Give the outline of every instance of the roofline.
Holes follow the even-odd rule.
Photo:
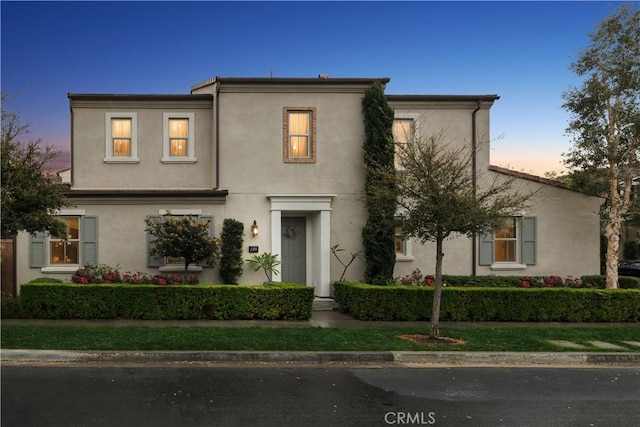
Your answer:
[[[67,95],[69,100],[88,100],[86,101],[112,99],[117,100],[144,101],[148,100],[163,101],[197,100],[210,100],[213,96],[210,94],[107,94],[85,93],[68,93]]]
[[[496,94],[472,95],[445,95],[447,94],[439,95],[404,95],[386,94],[387,101],[398,102],[404,101],[407,102],[441,101],[479,101],[492,102],[501,98]]]
[[[559,181],[542,177],[535,175],[513,170],[493,165],[490,165],[487,170],[506,175],[555,187],[579,193],[588,196],[594,197],[603,198],[602,196],[598,196],[586,193],[572,188],[564,182]]]
[[[184,197],[195,198],[225,198],[228,194],[228,190],[140,190],[136,189],[128,190],[79,190],[67,189],[64,194],[70,198],[152,198],[156,197],[171,198],[180,198]]]
[[[216,83],[221,85],[225,84],[240,85],[245,84],[250,85],[254,85],[258,84],[263,85],[349,85],[360,84],[367,85],[377,81],[386,84],[390,82],[390,78],[386,77],[374,78],[335,78],[319,75],[318,77],[312,78],[272,77],[226,77],[216,76],[191,86],[191,91],[193,91]]]

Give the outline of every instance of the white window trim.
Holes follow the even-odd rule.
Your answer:
[[[184,265],[172,264],[168,264],[170,265],[165,265],[158,268],[160,273],[161,272],[173,272],[178,273],[182,272],[183,273],[185,272],[184,267]],[[203,268],[199,266],[190,265],[187,270],[187,272],[202,272]]]
[[[527,265],[516,262],[499,262],[495,263],[490,266],[491,270],[501,271],[520,270],[525,270],[527,267]]]
[[[197,158],[195,156],[195,113],[191,112],[163,112],[163,152],[162,163],[193,163],[197,162]],[[187,156],[170,156],[170,149],[169,126],[169,119],[188,119],[189,123],[187,147]]]
[[[105,114],[105,138],[106,148],[104,162],[117,164],[118,163],[139,163],[140,159],[138,158],[137,147],[137,113],[133,112],[109,112]],[[118,118],[131,119],[131,147],[130,156],[114,156],[113,151],[112,120]]]
[[[184,216],[192,215],[193,216],[198,216],[202,215],[202,209],[160,209],[159,212],[160,215]]]

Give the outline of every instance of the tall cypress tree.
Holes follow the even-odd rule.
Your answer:
[[[370,283],[379,284],[387,284],[392,280],[395,261],[395,249],[394,218],[396,210],[396,192],[394,157],[394,149],[392,129],[394,113],[388,104],[384,92],[384,88],[381,82],[375,81],[366,92],[362,101],[365,127],[364,156],[365,171],[366,175],[364,192],[367,211],[367,221],[363,231],[363,243],[366,262],[365,280]]]

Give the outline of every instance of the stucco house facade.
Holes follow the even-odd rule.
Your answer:
[[[193,86],[189,94],[157,95],[70,94],[72,166],[62,179],[70,183],[68,194],[74,206],[58,213],[69,221],[70,239],[66,244],[48,236],[21,234],[17,241],[17,280],[20,284],[41,276],[68,278],[80,266],[88,263],[118,266],[122,272],[182,273],[182,263],[149,256],[149,238],[145,231],[145,218],[165,215],[196,215],[211,222],[211,234],[219,236],[224,218],[233,218],[245,224],[244,259],[263,252],[278,254],[283,264],[275,280],[300,282],[314,287],[317,296],[330,297],[330,283],[341,275],[342,268],[329,249],[336,244],[350,252],[362,249],[361,233],[367,217],[361,195],[364,181],[363,158],[364,127],[361,101],[374,79],[387,84],[388,78],[213,78]],[[394,129],[398,145],[439,131],[448,142],[477,147],[474,168],[477,174],[517,175],[518,186],[538,190],[531,208],[516,218],[506,219],[504,230],[491,236],[453,238],[445,243],[444,271],[448,274],[575,275],[599,273],[599,238],[598,209],[603,200],[574,192],[556,182],[490,165],[490,109],[498,95],[387,95],[395,114]],[[398,229],[395,276],[404,276],[416,268],[431,274],[435,258],[433,246],[403,239]],[[191,266],[201,283],[220,283],[218,268]],[[362,280],[365,264],[357,260],[348,271],[347,280]],[[262,283],[263,275],[245,267],[240,283]],[[255,222],[259,232],[254,236],[249,227]]]

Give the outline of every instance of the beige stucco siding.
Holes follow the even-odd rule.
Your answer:
[[[72,131],[73,135],[72,152],[73,158],[72,189],[197,189],[212,188],[215,174],[212,115],[212,101],[149,103],[131,101],[121,102],[112,105],[104,102],[73,101],[72,106]],[[195,163],[177,164],[163,162],[163,113],[194,113]],[[110,163],[104,160],[107,155],[106,140],[107,113],[135,113],[137,118],[137,163]]]
[[[524,179],[517,179],[514,184],[514,188],[523,191],[537,192],[530,202],[530,206],[521,211],[522,216],[536,217],[536,264],[511,269],[477,265],[475,274],[486,275],[542,276],[548,275],[569,276],[578,277],[582,275],[599,274],[599,207],[603,201],[601,198],[589,196],[573,191]],[[472,273],[472,240],[463,236],[454,236],[444,242],[444,254],[443,268],[444,274],[467,275]],[[416,241],[412,241],[411,245],[414,262],[396,262],[395,274],[398,278],[409,274],[418,267],[424,274],[433,274],[435,267],[435,245],[429,242],[424,245]]]

